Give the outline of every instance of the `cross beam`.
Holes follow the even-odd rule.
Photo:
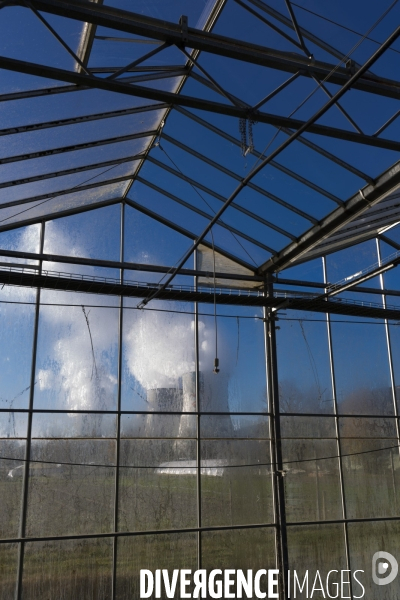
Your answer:
[[[320,61],[311,60],[303,55],[281,51],[188,27],[183,29],[181,25],[110,7],[80,0],[32,0],[32,5],[38,10],[132,34],[158,40],[179,46],[215,54],[292,73],[300,71],[306,76],[324,80],[328,77],[330,83],[343,85],[352,77],[351,69]],[[378,77],[366,72],[353,87],[357,89],[394,98],[400,98],[400,82]],[[10,3],[17,5],[24,4],[18,1]]]

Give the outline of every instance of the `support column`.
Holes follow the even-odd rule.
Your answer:
[[[194,309],[195,359],[195,374],[196,396],[196,422],[197,426],[196,443],[196,456],[197,492],[197,525],[198,529],[197,540],[197,568],[202,569],[202,546],[201,529],[202,525],[201,502],[201,447],[200,412],[200,384],[199,361],[198,325],[198,303],[194,302]],[[194,269],[197,269],[197,249],[194,250]],[[195,290],[197,291],[197,275],[194,279]]]
[[[276,544],[277,566],[280,573],[279,588],[281,600],[287,600],[287,584],[286,577],[289,566],[288,553],[286,519],[284,473],[282,455],[278,377],[276,343],[276,312],[269,308],[264,308],[265,338],[267,369],[267,378],[270,420],[271,452],[271,466],[273,477],[274,508],[276,528]],[[265,290],[266,296],[273,296],[273,282],[269,278]]]
[[[331,325],[330,314],[326,312],[329,357],[330,363],[330,370],[333,399],[333,404],[335,419],[335,427],[336,443],[339,465],[340,485],[342,508],[343,530],[346,558],[346,567],[349,571],[351,569],[350,562],[350,557],[348,535],[347,514],[345,498],[342,457],[341,444],[339,426],[339,418],[337,400],[337,394],[335,376],[334,363],[332,345]],[[322,257],[323,275],[325,285],[328,281],[327,276],[326,260],[325,257]],[[350,579],[350,593],[352,599],[353,597],[351,577]]]
[[[120,302],[119,325],[118,350],[118,383],[116,437],[116,450],[114,500],[114,532],[118,532],[119,486],[120,443],[121,419],[121,398],[122,376],[122,348],[123,326],[123,296],[120,296]],[[117,551],[118,537],[114,535],[113,542],[113,561],[112,584],[112,600],[116,598],[117,559]],[[125,202],[121,202],[121,209],[120,232],[120,261],[124,263],[124,240],[125,218]],[[120,269],[120,280],[122,285],[124,278],[124,270]]]
[[[32,357],[30,386],[28,411],[27,436],[25,450],[25,458],[22,488],[22,494],[20,520],[19,527],[19,538],[24,538],[26,534],[26,525],[29,482],[29,463],[31,451],[31,441],[33,414],[34,393],[36,369],[37,341],[38,337],[39,316],[41,289],[37,287],[36,294],[35,315],[33,336]],[[17,578],[17,586],[15,592],[15,599],[20,600],[22,597],[22,585],[25,542],[21,541],[19,544],[18,555]],[[45,222],[42,220],[40,232],[40,246],[39,253],[43,255],[45,228]],[[39,274],[42,273],[43,260],[39,260]]]

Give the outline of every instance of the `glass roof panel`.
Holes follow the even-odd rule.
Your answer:
[[[8,57],[21,60],[28,60],[32,62],[64,68],[75,67],[75,60],[39,19],[32,10],[18,6],[6,6],[1,10],[0,31],[0,38],[2,42],[2,54]],[[70,47],[73,52],[77,52],[79,40],[84,27],[82,22],[53,15],[44,15],[45,19]]]
[[[35,152],[41,152],[49,149],[88,143],[100,140],[127,136],[157,129],[158,122],[164,111],[153,111],[106,119],[100,121],[85,122],[31,132],[18,133],[0,137],[0,156],[10,156]]]
[[[123,142],[117,142],[105,145],[101,144],[91,148],[55,154],[28,160],[23,160],[10,164],[0,165],[0,181],[8,181],[30,176],[45,174],[57,173],[62,170],[77,168],[87,165],[95,165],[99,163],[112,160],[123,159],[130,156],[135,156],[144,152],[149,138],[144,137]]]
[[[82,213],[61,218],[46,223],[44,245],[44,253],[68,256],[75,256],[116,261],[120,260],[120,222],[121,208],[120,204],[96,209]],[[106,230],[108,235],[103,235]],[[79,264],[79,269],[83,268]]]
[[[51,194],[55,194],[69,190],[79,189],[80,186],[96,184],[107,181],[123,177],[128,180],[133,176],[140,162],[136,161],[112,166],[95,169],[75,174],[46,179],[41,181],[10,187],[2,190],[0,208],[3,204],[24,199],[36,198],[42,195]]]
[[[46,200],[37,202],[28,203],[22,206],[6,208],[0,210],[0,229],[3,227],[32,220],[55,216],[59,213],[63,213],[70,210],[78,209],[95,204],[105,202],[114,199],[118,199],[123,197],[127,184],[124,182],[115,184],[101,186],[90,190],[78,191]]]
[[[179,16],[187,14],[190,26],[204,27],[209,16],[225,5],[213,32],[273,48],[261,65],[210,52],[200,52],[182,94],[195,98],[226,104],[226,114],[184,107],[168,115],[166,105],[151,111],[136,112],[137,108],[153,105],[152,101],[118,93],[84,89],[70,91],[74,86],[68,83],[62,93],[57,93],[61,82],[5,72],[4,91],[21,90],[14,99],[0,97],[0,204],[30,199],[28,203],[0,209],[0,229],[55,214],[121,198],[130,182],[126,181],[79,191],[71,188],[119,178],[132,178],[139,163],[133,157],[146,152],[154,141],[155,146],[130,193],[133,201],[195,235],[200,233],[213,215],[258,162],[281,145],[290,133],[279,116],[307,121],[340,87],[328,82],[325,90],[311,78],[304,56],[308,49],[301,48],[286,9],[279,1],[244,3],[282,29],[279,33],[238,4],[203,0],[193,5],[178,1],[109,0],[111,6],[178,23]],[[332,127],[331,137],[306,133],[277,156],[238,195],[214,230],[215,244],[244,261],[259,264],[281,250],[330,213],[397,159],[393,151],[364,144],[337,139],[337,128],[360,135],[372,135],[397,109],[396,100],[354,89],[321,116],[317,124]],[[94,35],[93,47],[83,56],[96,78],[104,78],[133,61],[143,59],[120,76],[120,81],[168,93],[177,91],[184,79],[181,71],[188,59],[174,46],[145,58],[158,48],[160,41],[42,13],[73,51],[82,52],[90,32]],[[340,52],[349,52],[352,60],[364,62],[392,30],[400,8],[394,7],[368,35],[368,40],[361,37],[385,9],[381,7],[360,11],[351,6],[344,17],[336,7],[317,7],[316,12],[355,31],[349,31],[293,3],[300,24],[315,35],[313,40],[304,32],[305,43],[314,55],[316,68],[326,73],[335,66],[335,77],[349,77],[357,64],[337,69]],[[5,56],[80,72],[75,60],[28,7],[6,7],[0,29]],[[373,66],[372,72],[391,78],[395,77],[400,41]],[[296,74],[294,63],[304,64],[303,72],[255,113],[248,110]],[[272,68],[272,58],[283,51],[288,52],[285,69]],[[400,122],[395,121],[380,137],[396,141]],[[140,177],[166,191],[169,197],[140,183]],[[42,87],[34,99],[22,91],[28,86],[38,87]],[[47,97],[43,95],[48,84],[54,87]],[[57,194],[55,198],[38,199],[45,194]],[[196,189],[186,180],[186,176],[197,182]],[[274,125],[262,122],[276,116]],[[236,116],[227,116],[232,105]],[[337,2],[346,11],[344,0]],[[227,97],[226,90],[238,98]],[[390,212],[395,219],[395,205]]]
[[[157,0],[106,0],[105,4],[119,9],[126,10],[153,17],[154,18],[167,20],[173,22],[178,22],[182,14],[187,15],[192,27],[201,28],[204,26],[206,20],[214,5],[214,0],[198,0],[197,2],[189,4],[184,0],[164,0],[161,2]]]

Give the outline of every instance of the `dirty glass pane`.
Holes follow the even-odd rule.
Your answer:
[[[200,428],[202,438],[224,438],[265,439],[269,438],[269,421],[268,417],[261,415],[243,415],[235,414],[227,416],[223,415],[209,415],[201,415]]]
[[[128,438],[195,438],[197,430],[197,417],[194,415],[171,415],[165,414],[161,415],[155,414],[125,414],[121,416],[121,437]]]
[[[216,375],[213,371],[216,352],[216,336],[212,304],[199,304],[199,357],[200,379],[200,407],[203,412],[267,412],[266,367],[264,345],[264,326],[261,309],[236,306],[218,306],[217,316],[217,349],[220,372]]]
[[[291,439],[283,440],[282,447],[285,476],[284,480],[286,505],[286,514],[288,522],[297,521],[319,521],[336,519],[342,517],[339,465],[338,458],[328,458],[320,460],[326,457],[334,457],[338,455],[338,448],[335,440],[309,438],[311,439]]]
[[[287,317],[283,317],[279,322],[279,329],[277,333],[277,351],[280,405],[281,412],[324,413],[333,413],[333,400],[330,370],[327,327],[323,314],[301,313],[297,311],[289,311]],[[315,322],[310,320],[315,318]]]
[[[328,524],[327,525],[297,526],[289,527],[287,531],[290,577],[290,597],[301,599],[330,597],[335,598],[340,597],[340,571],[346,568],[344,529],[342,524]],[[343,591],[343,597],[350,597],[349,586],[344,584]],[[332,569],[339,572],[332,572],[328,579],[328,574]],[[323,593],[319,591],[321,587],[325,588]],[[303,592],[299,591],[304,582]],[[322,580],[317,577],[318,571]],[[339,594],[337,585],[339,581]],[[296,580],[294,570],[297,574]],[[313,593],[314,584],[315,588]]]
[[[4,286],[1,293],[0,314],[1,323],[0,332],[0,345],[2,349],[0,357],[0,408],[12,409],[28,407],[31,379],[31,367],[36,293],[32,289],[20,287]]]
[[[195,410],[195,349],[194,316],[182,311],[193,311],[193,305],[158,301],[153,301],[150,306],[151,310],[123,310],[123,365],[122,388],[122,410],[174,412],[190,412]],[[128,306],[137,307],[138,299],[128,300]]]
[[[170,579],[174,569],[186,569],[197,570],[197,534],[193,533],[176,534],[166,534],[139,536],[119,537],[117,541],[117,591],[116,596],[117,600],[124,600],[128,598],[139,598],[140,590],[139,574],[141,569],[148,569],[154,573],[156,569],[168,569]],[[173,597],[179,599],[179,581],[178,583],[177,592]],[[167,598],[163,593],[162,598]]]
[[[27,413],[13,412],[0,412],[0,438],[22,438],[26,437],[27,431],[27,422],[28,418]]]
[[[30,464],[27,521],[27,536],[44,536],[109,532],[113,527],[114,491],[115,470],[112,466],[115,460],[115,442],[103,440],[34,440],[32,444],[31,460]]]
[[[358,576],[365,589],[365,598],[374,598],[374,600],[397,600],[399,591],[398,576],[393,582],[382,585],[378,585],[373,582],[371,565],[373,557],[376,552],[383,551],[390,553],[398,560],[400,549],[400,521],[385,521],[375,522],[371,522],[355,523],[349,523],[348,528],[349,544],[351,567],[354,570],[363,570],[365,573],[358,573]],[[379,572],[379,564],[386,562],[378,559],[373,566],[377,578],[381,580],[391,574],[392,570],[391,566],[384,572]],[[354,594],[361,597],[362,589],[358,584],[354,589]]]
[[[398,444],[394,420],[384,419],[340,419],[341,433],[341,444],[345,498],[348,518],[369,518],[399,515],[400,507],[400,462]]]
[[[18,440],[0,440],[0,456],[5,458],[0,461],[0,537],[3,538],[12,538],[18,536],[23,488],[22,487],[24,464],[23,460],[18,459],[25,459],[25,442]],[[2,546],[0,543],[0,550]]]
[[[226,440],[202,440],[201,445],[201,482],[202,522],[204,526],[224,526],[244,524],[269,523],[273,522],[273,511],[270,449],[268,441],[254,440]]]
[[[58,219],[46,223],[45,230],[44,253],[68,256],[74,256],[115,261],[120,261],[120,220],[121,208],[119,204]]]
[[[392,415],[394,410],[393,405],[386,338],[384,325],[370,324],[362,320],[358,323],[335,322],[336,317],[332,321],[332,342],[338,406],[339,412],[345,414],[363,414]]]
[[[125,213],[124,259],[128,262],[168,266],[173,266],[187,250],[190,245],[191,240],[185,236],[180,234],[174,230],[129,206],[125,206]],[[193,257],[188,261],[187,268],[192,268],[193,262]],[[162,274],[157,273],[157,281],[161,279]]]
[[[336,438],[336,434],[335,417],[288,416],[281,415],[280,420],[281,434],[283,438],[302,438],[321,439]]]
[[[78,540],[66,540],[39,542],[30,542],[26,544],[23,581],[23,600],[35,600],[39,598],[78,598],[82,600],[107,600],[111,597],[112,575],[112,539],[80,539]]]
[[[111,410],[116,408],[117,386],[118,324],[119,310],[112,308],[105,309],[85,307],[83,303],[112,305],[115,299],[96,296],[90,297],[82,293],[82,306],[70,306],[80,296],[66,292],[47,292],[42,294],[43,304],[56,304],[42,306],[40,312],[36,371],[35,408],[54,408],[70,410]]]
[[[197,481],[196,472],[196,442],[192,440],[181,440],[177,441],[167,440],[144,439],[140,440],[120,440],[119,501],[119,531],[136,531],[193,527],[197,525],[196,498]]]
[[[15,585],[16,587],[17,570],[18,544],[0,544],[0,600],[7,600],[14,597]]]
[[[399,327],[395,324],[390,324],[389,327],[390,342],[392,361],[394,381],[394,387],[398,410],[399,412],[400,406],[400,332]],[[387,300],[389,303],[393,304],[393,297]],[[400,298],[396,297],[396,304],[399,299]]]
[[[275,531],[273,527],[267,528],[241,529],[233,530],[202,532],[202,566],[206,569],[241,569],[245,571],[253,568],[253,572],[259,569],[276,568],[275,545]]]
[[[111,414],[93,413],[34,413],[32,421],[32,438],[109,438],[116,437],[116,415]]]

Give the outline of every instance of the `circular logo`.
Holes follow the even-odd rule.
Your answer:
[[[398,573],[398,563],[394,556],[387,552],[379,551],[373,555],[372,562],[372,576],[374,583],[381,586],[386,585],[392,582],[396,577]],[[389,567],[392,569],[389,572]]]

